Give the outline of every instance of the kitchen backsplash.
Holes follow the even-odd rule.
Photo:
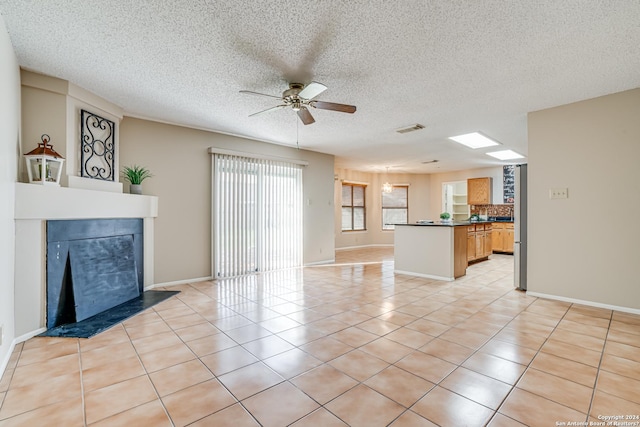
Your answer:
[[[513,204],[491,204],[489,205],[471,205],[470,210],[471,214],[485,215],[493,217],[508,217],[513,216]]]

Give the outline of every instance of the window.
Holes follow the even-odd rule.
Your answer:
[[[408,186],[393,186],[390,193],[382,192],[382,230],[394,230],[394,224],[406,224],[408,221]]]
[[[365,194],[366,185],[358,184],[351,184],[343,183],[342,188],[342,231],[361,231],[366,229]]]

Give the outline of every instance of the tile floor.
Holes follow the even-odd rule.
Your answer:
[[[449,283],[393,274],[393,256],[391,247],[337,252],[335,265],[309,267],[215,282],[194,283],[177,287],[182,293],[91,339],[33,338],[17,346],[0,383],[0,426],[337,426],[555,426],[568,422],[598,421],[598,416],[640,416],[640,316],[534,298],[512,288],[513,257],[494,254],[489,261],[470,266],[467,276]]]

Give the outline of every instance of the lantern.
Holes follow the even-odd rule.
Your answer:
[[[59,185],[64,159],[60,154],[53,150],[53,146],[49,143],[50,139],[49,135],[44,134],[41,138],[42,143],[38,143],[38,147],[25,155],[29,180],[30,183],[46,185]]]

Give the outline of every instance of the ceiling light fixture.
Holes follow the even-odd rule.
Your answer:
[[[396,132],[402,134],[415,131],[420,130],[425,128],[425,126],[417,123],[418,124],[413,125],[403,128],[396,129]]]
[[[493,140],[478,132],[471,133],[450,137],[448,138],[473,149],[482,148],[492,146],[499,145],[499,143]]]
[[[500,160],[508,160],[519,159],[524,158],[524,156],[518,153],[511,150],[503,150],[499,151],[485,153],[490,156],[491,156]]]
[[[388,173],[389,167],[387,167],[387,174],[386,172],[387,177],[387,181],[383,184],[382,189],[383,192],[386,193],[391,193],[393,190],[393,186],[388,181]]]

